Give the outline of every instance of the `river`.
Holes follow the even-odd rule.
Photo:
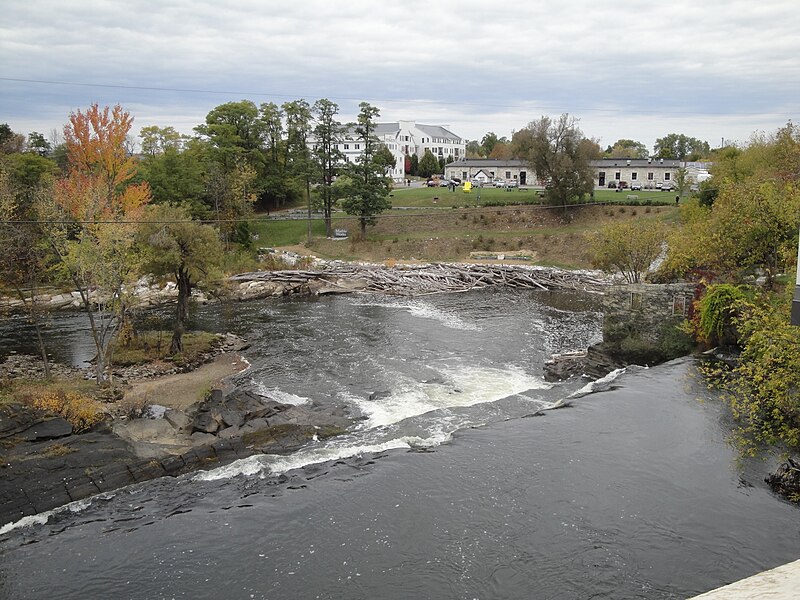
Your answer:
[[[291,457],[255,457],[210,471],[137,485],[56,511],[43,523],[17,526],[0,538],[0,597],[11,598],[244,598],[683,598],[797,558],[800,553],[800,512],[771,493],[762,480],[770,464],[757,460],[740,462],[726,440],[732,425],[725,409],[700,381],[691,358],[648,369],[632,367],[592,393],[581,379],[553,385],[542,380],[542,362],[552,353],[581,348],[599,339],[601,318],[594,298],[571,294],[486,290],[474,293],[432,296],[413,300],[361,295],[206,306],[194,313],[195,325],[241,334],[254,344],[244,353],[253,366],[239,381],[292,403],[335,403],[359,420],[346,436],[316,443]],[[92,353],[78,315],[56,317],[57,357],[79,363]],[[0,342],[23,350],[27,339],[21,322],[0,326]],[[547,410],[569,397],[569,407]]]

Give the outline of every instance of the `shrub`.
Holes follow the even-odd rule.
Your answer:
[[[696,336],[701,340],[712,345],[720,343],[732,344],[736,342],[738,337],[734,325],[734,320],[738,315],[743,301],[752,295],[745,287],[728,284],[717,284],[708,287],[705,293],[698,303],[696,313],[691,325]]]
[[[71,424],[76,432],[86,431],[103,420],[105,412],[102,404],[91,398],[74,392],[65,392],[61,390],[51,390],[34,394],[29,400],[30,404],[36,408],[60,415]]]

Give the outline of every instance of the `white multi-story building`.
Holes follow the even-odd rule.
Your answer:
[[[375,134],[379,141],[391,152],[395,159],[395,167],[386,174],[399,183],[405,179],[405,157],[416,154],[420,160],[426,150],[430,150],[437,159],[441,158],[446,161],[465,157],[466,141],[442,126],[417,124],[413,121],[401,121],[389,123],[376,123]],[[337,146],[347,162],[354,162],[363,151],[363,142],[358,140],[354,128],[349,128]],[[310,139],[308,144],[314,146],[314,140]]]

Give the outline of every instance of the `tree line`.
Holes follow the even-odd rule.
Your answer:
[[[95,372],[98,383],[106,379],[113,352],[113,340],[129,331],[130,293],[135,281],[144,273],[174,278],[179,290],[171,352],[180,352],[191,290],[198,282],[218,279],[226,252],[250,248],[249,216],[256,207],[279,206],[302,199],[321,207],[330,233],[332,210],[337,203],[360,220],[362,235],[377,213],[389,208],[387,171],[395,159],[374,135],[378,109],[364,102],[348,135],[360,141],[364,150],[356,160],[346,164],[338,147],[347,126],[337,122],[338,105],[323,98],[312,106],[300,99],[280,106],[268,102],[258,107],[248,101],[225,103],[212,110],[190,139],[171,128],[145,127],[141,132],[143,157],[133,156],[130,138],[133,117],[119,106],[102,108],[96,104],[72,113],[55,148],[34,132],[26,138],[3,124],[0,135],[0,282],[20,298],[35,328],[46,370],[48,361],[41,333],[42,307],[36,305],[37,290],[45,283],[61,285],[77,291],[87,316],[96,350]]]

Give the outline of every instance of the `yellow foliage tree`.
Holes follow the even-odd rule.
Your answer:
[[[125,314],[124,286],[136,273],[137,259],[134,244],[136,225],[150,199],[150,189],[146,183],[131,183],[136,171],[136,160],[126,152],[125,144],[133,119],[119,106],[101,108],[95,103],[88,110],[72,113],[64,130],[69,168],[68,174],[56,183],[50,215],[61,214],[60,224],[51,230],[51,241],[61,258],[64,269],[79,292],[88,317],[97,352],[95,368],[98,382],[105,380],[107,367],[111,359],[112,341]]]

